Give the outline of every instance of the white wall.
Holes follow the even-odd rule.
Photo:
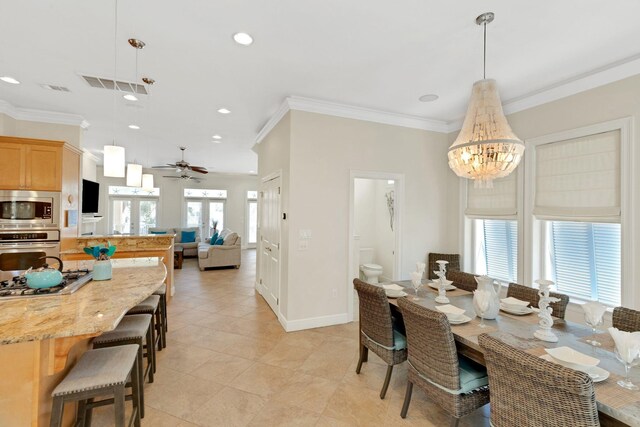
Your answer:
[[[243,247],[246,243],[246,227],[247,191],[259,189],[257,176],[241,175],[232,175],[212,174],[204,175],[201,182],[187,181],[177,179],[163,178],[162,175],[172,175],[172,170],[159,170],[145,169],[144,173],[154,173],[154,186],[160,188],[160,204],[158,214],[158,227],[181,227],[185,225],[186,219],[184,212],[183,194],[184,188],[202,188],[227,190],[227,199],[225,207],[225,227],[237,232],[242,237]],[[109,234],[111,230],[108,205],[108,185],[125,186],[125,178],[104,178],[103,169],[99,166],[97,170],[97,180],[100,184],[100,193],[99,212],[104,218],[96,227],[96,234]]]
[[[0,113],[0,135],[49,140],[60,141],[64,141],[78,148],[81,148],[81,143],[84,130],[79,126],[57,124],[20,120],[16,120],[6,114]]]
[[[454,251],[458,245],[458,221],[456,215],[450,215],[451,207],[457,207],[457,180],[448,167],[446,159],[447,135],[438,133],[299,111],[290,111],[286,117],[291,130],[289,158],[290,174],[285,192],[288,198],[288,238],[283,241],[283,247],[290,251],[286,260],[288,286],[286,306],[282,309],[293,328],[347,321],[347,292],[352,292],[351,278],[348,273],[350,172],[354,170],[404,174],[405,180],[405,204],[402,209],[402,277],[407,278],[418,260],[424,261],[429,251]],[[280,163],[287,163],[280,146],[271,146],[270,135],[256,149],[259,155],[260,176],[272,171],[263,169],[264,156],[281,157]],[[311,230],[312,236],[307,250],[298,250],[298,236],[301,229]]]

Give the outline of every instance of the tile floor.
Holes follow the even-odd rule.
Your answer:
[[[158,364],[155,383],[145,385],[146,414],[142,426],[357,426],[394,426],[398,425],[445,426],[450,422],[445,413],[426,400],[424,394],[415,388],[407,417],[404,421],[400,416],[406,382],[406,368],[404,364],[395,368],[391,385],[385,399],[381,401],[379,393],[387,366],[372,352],[360,375],[355,374],[358,352],[358,323],[289,333],[285,332],[261,296],[255,293],[255,250],[243,251],[242,268],[200,272],[195,259],[186,259],[182,270],[176,270],[175,275],[177,293],[169,306],[168,347],[158,353]],[[462,420],[460,426],[488,426],[488,406]],[[108,426],[112,421],[112,408],[106,407],[95,411],[93,425]]]

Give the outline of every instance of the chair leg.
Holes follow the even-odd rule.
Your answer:
[[[138,361],[136,357],[134,364],[130,373],[132,393],[132,398],[133,410],[135,411],[134,422],[134,427],[140,427],[140,420],[142,416],[141,411],[140,390],[141,384],[139,375],[138,365],[137,367]]]
[[[389,385],[393,370],[393,365],[389,365],[387,369],[385,380],[380,394],[380,398],[384,400]]]
[[[94,402],[94,398],[91,398],[87,400],[87,407],[85,411],[85,418],[83,427],[84,426],[91,426],[92,414],[93,407],[89,404]]]
[[[115,427],[125,427],[125,389],[124,385],[114,387],[114,395],[115,417]]]
[[[139,343],[137,362],[137,365],[139,384],[140,385],[139,390],[140,414],[141,418],[144,418],[145,413],[144,408],[145,408],[144,399],[144,385],[145,377],[143,363],[143,355],[142,342]]]
[[[64,401],[62,397],[54,397],[53,401],[51,417],[50,422],[50,427],[60,427],[62,424],[62,417],[63,413]]]
[[[450,427],[458,427],[458,426],[460,419],[458,418],[452,418],[452,419],[450,423]]]
[[[145,352],[146,350],[147,363],[148,379],[149,383],[153,383],[154,381],[155,366],[154,355],[154,351],[155,347],[154,342],[154,334],[153,325],[152,323],[147,331],[146,341],[146,345]]]
[[[358,362],[356,370],[356,373],[359,374],[361,370],[362,364],[365,360],[365,355],[368,350],[369,349],[362,344],[360,344],[360,353]]]
[[[409,406],[411,400],[413,384],[411,381],[408,381],[407,384],[403,406],[401,412],[401,416],[402,418],[406,418],[406,416]]]
[[[86,407],[86,400],[80,400],[77,405],[76,418],[76,425],[78,425],[82,427],[86,425],[85,421]]]

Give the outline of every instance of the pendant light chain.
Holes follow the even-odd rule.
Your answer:
[[[487,24],[486,20],[483,24],[484,32],[484,37],[483,44],[484,42],[483,57],[483,79],[486,79],[486,45],[487,47],[486,38],[487,28]]]
[[[115,16],[114,23],[114,72],[113,79],[114,85],[113,108],[113,121],[112,125],[113,141],[113,145],[115,145],[116,137],[116,128],[117,106],[117,77],[116,79],[117,71],[117,42],[118,20],[118,0],[114,0],[115,7],[114,16]]]

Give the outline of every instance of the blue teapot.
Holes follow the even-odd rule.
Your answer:
[[[57,260],[59,264],[58,269],[51,268],[45,263],[42,268],[35,270],[29,269],[25,274],[27,281],[27,286],[30,288],[40,289],[41,288],[48,288],[58,286],[63,280],[62,269],[63,271],[63,263],[61,259],[57,257],[48,256],[40,258],[41,259],[52,258]]]

